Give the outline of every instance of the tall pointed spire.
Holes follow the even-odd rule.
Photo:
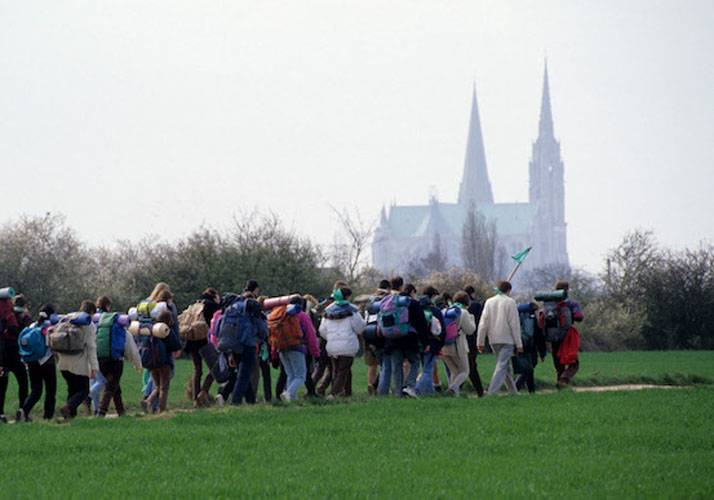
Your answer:
[[[554,133],[549,90],[549,86],[547,62],[546,59],[545,64],[542,95],[542,99],[539,126],[539,137],[553,137]]]
[[[470,203],[483,204],[493,204],[493,197],[488,174],[476,93],[476,86],[474,83],[472,108],[470,120],[465,162],[462,180],[460,185],[458,203],[466,205]]]

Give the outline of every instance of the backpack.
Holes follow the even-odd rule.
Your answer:
[[[164,341],[152,335],[139,335],[138,348],[141,360],[142,367],[149,370],[159,368],[168,363],[168,355],[166,345]]]
[[[209,341],[213,346],[217,348],[218,340],[218,326],[221,318],[223,314],[223,310],[219,309],[214,314],[210,325],[209,332],[207,337]]]
[[[409,300],[400,300],[401,297],[395,294],[389,294],[380,301],[379,311],[378,316],[380,333],[386,338],[400,338],[406,336],[409,332]]]
[[[565,300],[559,301],[545,301],[542,319],[546,340],[550,342],[558,342],[564,339],[566,331],[572,326],[572,313]]]
[[[209,327],[206,322],[204,315],[205,303],[201,300],[188,305],[188,308],[181,313],[178,318],[179,322],[179,338],[194,341],[205,339],[208,333]]]
[[[224,312],[220,319],[217,327],[218,333],[218,343],[217,348],[219,351],[228,353],[232,352],[241,353],[243,349],[242,341],[246,334],[251,333],[253,329],[252,319],[246,307],[246,299],[241,299],[229,306]]]
[[[522,343],[524,347],[533,345],[536,321],[536,317],[534,312],[528,311],[524,311],[519,313],[520,326],[521,330],[521,335]]]
[[[126,338],[126,331],[118,322],[119,313],[105,313],[101,313],[97,326],[96,344],[97,358],[110,358],[113,360],[120,360],[124,354]]]
[[[456,342],[459,334],[458,329],[461,312],[461,308],[457,306],[450,306],[444,310],[444,321],[445,325],[444,344],[452,344]]]
[[[18,339],[19,353],[23,362],[27,363],[37,361],[45,355],[47,350],[46,341],[40,326],[25,327],[20,334]]]
[[[85,341],[83,327],[79,324],[75,324],[74,319],[62,318],[59,323],[49,328],[46,338],[47,346],[57,353],[72,355],[82,353],[85,348]]]
[[[379,317],[379,302],[384,297],[380,296],[371,296],[368,300],[365,306],[365,319],[366,327],[362,335],[365,341],[366,342],[377,347],[382,347],[384,344],[384,339],[381,335],[378,327]]]
[[[299,321],[296,315],[291,315],[287,314],[287,305],[281,305],[272,309],[268,318],[268,342],[274,349],[280,352],[302,344],[303,334]]]
[[[7,339],[12,340],[17,333],[17,328],[18,326],[17,319],[14,313],[13,305],[10,299],[6,298],[0,298],[0,334],[4,336]],[[14,331],[10,329],[14,327]]]

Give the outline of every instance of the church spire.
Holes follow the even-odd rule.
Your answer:
[[[552,116],[549,89],[549,85],[547,63],[547,59],[545,63],[543,83],[542,98],[539,127],[539,137],[552,137],[554,136]]]
[[[483,204],[493,204],[493,197],[487,169],[486,160],[477,101],[476,92],[476,86],[474,83],[472,108],[470,120],[465,162],[462,180],[460,185],[458,203],[466,205],[470,203]]]

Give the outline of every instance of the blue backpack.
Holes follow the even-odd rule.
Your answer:
[[[521,331],[521,335],[523,346],[529,346],[533,344],[534,340],[536,317],[534,313],[530,311],[521,311],[519,315]]]
[[[42,358],[45,354],[47,350],[46,341],[40,326],[31,326],[23,329],[18,338],[19,351],[22,361],[27,363],[36,361]]]
[[[254,328],[251,316],[246,307],[246,300],[242,299],[229,306],[222,315],[217,328],[218,334],[218,340],[217,349],[222,352],[228,353],[232,352],[241,353],[243,349],[243,342],[250,336],[254,335]]]
[[[161,339],[157,338],[152,335],[139,335],[138,349],[140,354],[142,366],[149,370],[161,367],[169,362],[169,356],[165,342]]]

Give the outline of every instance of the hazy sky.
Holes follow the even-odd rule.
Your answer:
[[[327,244],[337,229],[330,207],[358,209],[365,219],[376,218],[383,204],[425,204],[432,189],[443,202],[455,202],[463,167],[472,89],[476,82],[489,173],[496,202],[527,201],[530,145],[536,139],[545,55],[548,60],[554,123],[565,165],[568,248],[572,264],[599,272],[605,251],[617,245],[627,230],[652,227],[661,243],[679,248],[714,238],[714,3],[710,1],[350,1],[59,1],[0,0],[0,224],[14,220],[22,213],[63,212],[84,241],[94,245],[156,233],[172,240],[206,223],[224,228],[233,212],[255,208],[274,211],[295,231]]]

